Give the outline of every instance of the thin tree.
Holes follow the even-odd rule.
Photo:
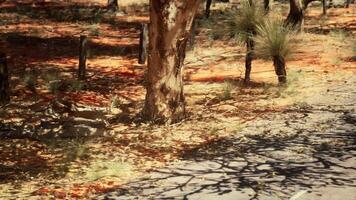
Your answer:
[[[327,4],[326,1],[327,0],[322,0],[323,14],[324,15],[328,14],[327,13],[327,5],[325,4]]]
[[[206,5],[205,14],[206,18],[209,18],[210,14],[210,10],[212,2],[212,0],[206,0]]]
[[[351,0],[346,0],[345,4],[345,8],[349,8],[349,6],[351,2]]]
[[[118,6],[118,0],[108,0],[107,5],[107,9],[111,11],[117,11],[119,7]]]
[[[264,0],[264,8],[267,13],[270,9],[270,0]]]
[[[253,53],[255,44],[253,38],[256,34],[256,30],[257,26],[263,22],[264,14],[265,12],[259,7],[250,0],[241,2],[241,7],[237,14],[232,16],[231,22],[229,28],[229,32],[236,36],[246,44],[245,70],[244,82],[247,83],[250,81],[250,76],[252,67]]]
[[[160,1],[154,0],[150,0],[150,15],[149,38],[149,47],[148,68],[146,86],[147,94],[146,92],[145,104],[142,112],[144,119],[158,123],[173,123],[178,121],[185,117],[185,100],[183,90],[182,68],[185,57],[185,53],[186,47],[194,17],[199,6],[201,0],[166,0]]]
[[[8,103],[10,101],[10,97],[9,90],[10,92],[9,85],[9,75],[8,71],[7,64],[6,54],[0,52],[0,105]]]

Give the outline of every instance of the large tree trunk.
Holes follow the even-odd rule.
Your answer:
[[[0,52],[0,105],[6,104],[9,103],[10,99],[9,88],[9,75],[7,65],[6,54]]]
[[[252,65],[253,56],[254,46],[254,41],[251,39],[247,39],[246,44],[247,49],[245,61],[245,75],[244,82],[247,83],[250,81],[250,77]]]
[[[303,10],[304,5],[302,4],[301,0],[290,0],[290,11],[286,20],[286,24],[294,27],[298,30],[301,31],[303,30],[304,18],[304,8]]]
[[[185,117],[185,101],[183,91],[182,69],[185,56],[186,47],[194,17],[199,6],[200,0],[150,0],[150,15],[149,38],[149,53],[147,79],[147,83],[146,87],[147,91],[144,108],[142,114],[145,119],[157,123],[173,123]]]
[[[274,58],[273,56],[273,61],[275,69],[276,75],[277,73],[279,83],[281,84],[285,84],[287,81],[287,75],[285,65],[285,60],[284,58],[279,56],[275,56]]]

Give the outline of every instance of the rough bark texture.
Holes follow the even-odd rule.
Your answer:
[[[0,52],[0,105],[3,105],[9,103],[10,99],[9,88],[9,75],[7,65],[6,54]]]
[[[118,0],[108,0],[107,7],[107,9],[113,11],[117,11],[118,9]]]
[[[85,79],[86,73],[86,67],[87,49],[87,36],[81,35],[83,36],[80,36],[79,56],[79,63],[78,74],[78,78],[82,80]]]
[[[278,77],[278,80],[280,84],[285,84],[287,81],[287,75],[285,65],[285,60],[284,58],[279,56],[275,56],[273,59],[274,67],[275,67],[275,71]]]
[[[147,79],[147,83],[146,87],[147,91],[143,113],[144,119],[158,123],[173,123],[185,117],[185,103],[183,89],[182,68],[185,56],[185,51],[191,28],[196,11],[199,6],[200,0],[150,0],[150,18],[151,22],[149,28],[149,53]]]
[[[245,61],[245,75],[244,82],[247,83],[250,81],[250,77],[252,65],[253,55],[254,45],[254,41],[252,39],[248,39],[246,42],[247,51]]]
[[[210,14],[210,9],[212,1],[213,0],[207,0],[206,3],[206,7],[205,14],[206,18],[209,18]]]
[[[147,53],[148,39],[148,24],[142,24],[140,36],[140,40],[139,59],[139,64],[145,64],[145,63],[147,59]]]

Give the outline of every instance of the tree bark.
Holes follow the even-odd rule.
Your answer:
[[[209,18],[210,14],[210,9],[212,2],[212,0],[206,0],[206,7],[205,14],[206,18]]]
[[[199,6],[200,0],[150,0],[150,9],[149,44],[149,51],[148,66],[145,104],[142,112],[144,119],[157,123],[173,123],[178,121],[185,117],[185,102],[183,88],[182,68],[185,57],[185,53],[186,47],[194,17]]]
[[[147,59],[147,55],[148,37],[148,24],[142,24],[140,36],[140,44],[139,55],[139,64],[145,64],[145,63]]]
[[[81,35],[80,38],[79,55],[79,64],[78,73],[78,77],[80,80],[84,80],[86,75],[86,68],[87,50],[87,36]]]
[[[250,81],[250,77],[252,65],[253,56],[254,46],[254,41],[251,39],[247,39],[246,44],[247,49],[245,61],[245,75],[244,82],[247,83]]]
[[[301,31],[303,30],[304,20],[304,11],[303,7],[306,5],[302,5],[302,1],[300,0],[290,0],[290,11],[286,20],[286,25],[289,25],[296,28],[297,30]]]
[[[274,58],[273,56],[273,61],[275,69],[275,71],[278,77],[278,80],[280,84],[284,84],[287,83],[287,75],[285,65],[285,60],[284,58],[279,56],[275,56]]]
[[[118,9],[118,0],[108,0],[107,7],[107,9],[113,11],[117,11]]]
[[[9,76],[7,64],[6,55],[5,53],[0,53],[0,105],[4,105],[10,102],[10,97],[9,80]]]

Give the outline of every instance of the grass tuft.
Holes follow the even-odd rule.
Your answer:
[[[258,35],[255,39],[256,43],[256,48],[255,50],[258,55],[265,58],[281,57],[285,59],[289,57],[292,53],[293,46],[292,45],[292,37],[294,33],[292,29],[284,26],[284,22],[280,19],[268,19],[261,25],[257,26],[257,31]]]

